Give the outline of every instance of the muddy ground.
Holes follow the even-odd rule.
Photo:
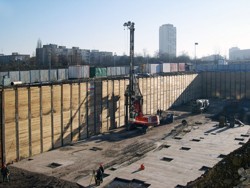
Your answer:
[[[128,132],[123,128],[111,131],[112,132],[88,139],[90,141],[103,139],[99,146],[102,148],[101,154],[90,159],[84,159],[77,164],[74,164],[64,169],[61,167],[60,172],[55,171],[52,177],[19,169],[10,165],[9,166],[11,173],[10,182],[3,183],[1,178],[0,181],[0,187],[12,188],[13,187],[24,188],[35,187],[49,187],[54,188],[65,187],[82,187],[75,183],[77,180],[85,175],[90,174],[92,170],[96,168],[99,164],[104,162],[104,168],[109,168],[116,164],[121,164],[127,161],[127,165],[139,160],[142,155],[152,150],[156,147],[153,143],[166,137],[170,136],[174,136],[181,133],[184,128],[181,123],[185,118],[189,125],[203,123],[210,121],[210,118],[219,113],[223,108],[226,101],[216,100],[211,100],[211,106],[206,114],[190,114],[191,110],[190,104],[187,104],[170,109],[175,114],[174,123],[153,128],[153,129],[144,134],[137,130]],[[243,149],[239,149],[237,155],[233,154],[232,155],[237,157],[237,166],[232,166],[236,164],[232,156],[228,156],[229,159],[225,158],[226,162],[221,162],[197,180],[189,183],[188,187],[232,187],[241,183],[240,179],[240,175],[237,175],[237,170],[241,167],[246,168],[250,166],[250,158],[249,153],[250,143],[244,145]],[[219,181],[225,182],[227,184],[215,183]],[[138,151],[138,147],[140,147],[141,151]],[[66,147],[61,149],[68,149]]]

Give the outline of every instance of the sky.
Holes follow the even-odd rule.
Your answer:
[[[13,52],[17,52],[23,54],[35,55],[38,38],[41,40],[43,45],[48,44],[55,44],[69,48],[78,47],[81,49],[86,49],[112,52],[118,55],[129,54],[129,31],[123,27],[124,23],[130,21],[135,22],[135,55],[147,55],[154,56],[159,50],[159,27],[164,24],[173,24],[177,30],[177,55],[188,55],[193,59],[196,51],[197,58],[214,54],[218,54],[228,57],[228,50],[232,47],[238,47],[241,49],[250,49],[250,0],[141,0],[0,0],[0,54],[9,55]]]

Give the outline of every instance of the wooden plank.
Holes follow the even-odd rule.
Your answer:
[[[87,138],[87,112],[86,114],[87,108],[87,85],[84,81],[84,83],[80,83],[80,139],[84,139]]]
[[[108,91],[108,84],[107,80],[103,80],[105,81],[102,81],[103,88],[102,93],[102,108],[103,106],[102,115],[102,127],[101,132],[107,132],[108,130],[108,118],[107,120],[108,116],[107,118],[108,114],[108,93],[107,95]]]
[[[126,87],[125,84],[125,80],[120,80],[120,96],[119,105],[120,113],[119,117],[120,115],[119,125],[121,126],[125,125],[125,94],[124,96]]]
[[[114,123],[113,127],[115,128],[120,127],[119,122],[119,111],[120,111],[119,107],[120,91],[120,85],[119,80],[114,80],[114,96],[112,100],[113,100],[113,104],[114,116]]]
[[[23,159],[29,157],[29,146],[28,121],[28,92],[27,88],[19,88],[18,91],[18,101],[19,119],[18,118],[19,126],[19,136],[20,154],[20,159]]]
[[[241,82],[241,88],[240,86],[241,92],[240,91],[241,94],[241,99],[245,99],[246,97],[246,76],[247,72],[241,72],[240,76],[241,74],[240,78]]]
[[[5,89],[3,94],[5,100],[3,101],[6,112],[4,115],[5,115],[4,120],[5,118],[5,130],[4,134],[5,140],[5,148],[6,162],[8,163],[16,160],[17,159],[16,150],[16,137],[12,135],[16,135],[15,113],[15,90],[11,89]]]
[[[63,119],[63,144],[65,145],[69,145],[67,144],[71,143],[71,127],[70,108],[70,98],[71,88],[69,84],[65,84],[61,87],[63,87]]]
[[[31,133],[32,151],[32,155],[38,154],[41,152],[40,139],[41,139],[40,136],[40,91],[39,87],[32,87],[30,88],[31,96]]]
[[[245,80],[246,84],[246,98],[249,99],[250,99],[250,83],[249,85],[250,77],[250,72],[246,72],[246,80],[245,78],[246,82]]]
[[[96,134],[98,134],[102,132],[102,107],[103,109],[102,103],[103,97],[102,99],[102,94],[103,86],[101,81],[96,81],[95,84],[95,114],[94,112],[95,118],[95,124]]]
[[[51,148],[52,150],[52,146],[51,123],[51,90],[50,86],[42,86],[42,117],[43,137],[43,151],[49,151]]]
[[[72,122],[72,141],[75,142],[79,140],[79,131],[78,133],[79,129],[78,130],[79,126],[79,118],[78,120],[79,116],[79,87],[78,83],[74,83],[76,84],[72,84],[72,118],[71,116]]]
[[[95,135],[95,119],[94,121],[95,113],[95,93],[94,89],[95,85],[93,81],[89,82],[88,83],[88,136],[90,137],[94,135]]]
[[[53,139],[54,144],[54,148],[57,148],[62,146],[61,133],[61,87],[63,86],[59,85],[54,85],[53,88],[53,100],[52,98],[53,106],[53,125],[54,141]]]
[[[242,87],[241,80],[241,73],[243,72],[236,72],[235,77],[235,98],[238,100],[242,99],[241,96],[242,96],[241,93],[241,85]]]

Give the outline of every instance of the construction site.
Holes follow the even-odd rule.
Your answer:
[[[129,22],[124,24],[130,31],[130,54],[131,58],[129,78],[96,78],[80,80],[70,80],[61,82],[3,86],[0,91],[1,100],[0,117],[0,144],[1,162],[7,164],[11,172],[10,182],[1,182],[0,187],[96,187],[95,178],[93,171],[97,170],[100,164],[104,167],[103,180],[99,187],[113,188],[118,187],[213,187],[245,187],[250,186],[250,145],[249,141],[250,131],[250,87],[248,83],[250,79],[250,72],[244,71],[223,71],[172,73],[150,77],[135,78],[133,70],[133,53],[134,47],[133,40],[134,24]]]

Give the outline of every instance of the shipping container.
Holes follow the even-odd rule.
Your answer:
[[[30,83],[35,83],[40,82],[40,70],[30,70]]]
[[[158,64],[147,64],[146,72],[150,74],[154,74],[162,72],[161,71],[161,66]]]
[[[165,63],[161,64],[161,72],[165,73],[170,72],[170,63]]]
[[[97,77],[106,77],[107,75],[107,68],[94,67],[90,67],[90,78]]]
[[[49,70],[40,70],[40,81],[43,82],[48,82],[49,80]]]
[[[57,81],[58,80],[57,77],[57,69],[52,69],[49,71],[50,77],[50,81]]]
[[[11,82],[16,81],[20,81],[19,73],[21,72],[17,71],[10,71],[9,73],[9,77],[11,81]]]
[[[119,76],[121,75],[121,68],[119,67],[115,67],[116,71],[116,75]]]
[[[3,83],[3,79],[5,76],[9,77],[9,72],[0,72],[0,83],[2,84]]]
[[[22,81],[22,83],[30,83],[30,72],[28,71],[20,71],[20,81]]]
[[[178,63],[178,70],[179,72],[183,72],[186,71],[185,68],[185,63]]]
[[[170,63],[170,72],[178,72],[178,67],[177,63]]]
[[[89,67],[88,65],[84,65],[82,66],[78,65],[76,66],[69,66],[69,70],[68,74],[69,72],[68,78],[70,79],[74,79],[89,78]]]
[[[121,75],[125,75],[126,74],[125,71],[126,71],[125,67],[120,67],[120,69]]]
[[[57,75],[58,81],[60,81],[68,79],[68,69],[58,69],[57,71]]]

